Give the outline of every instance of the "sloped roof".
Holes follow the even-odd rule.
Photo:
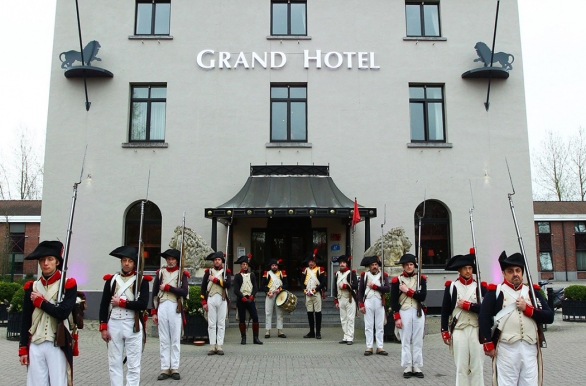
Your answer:
[[[537,215],[541,214],[546,215],[566,215],[577,214],[586,215],[586,201],[533,201],[534,214]]]
[[[40,216],[41,214],[42,200],[0,200],[0,216]]]

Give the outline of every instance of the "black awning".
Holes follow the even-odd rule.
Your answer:
[[[329,174],[329,166],[296,166],[280,165],[278,166],[251,166],[251,173],[242,189],[231,199],[217,208],[205,208],[205,217],[210,218],[252,217],[298,217],[302,216],[321,217],[351,217],[354,206],[354,202],[340,191]],[[376,208],[360,207],[359,211],[362,218],[376,217]]]

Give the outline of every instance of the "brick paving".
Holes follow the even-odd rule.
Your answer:
[[[141,385],[182,385],[205,384],[240,385],[339,385],[343,384],[404,385],[455,385],[454,364],[439,334],[439,318],[428,318],[428,333],[424,342],[424,379],[403,379],[400,364],[400,345],[390,342],[384,343],[389,356],[364,356],[364,330],[357,330],[355,344],[351,346],[336,343],[342,337],[341,328],[325,328],[322,332],[323,340],[303,339],[306,329],[286,329],[287,339],[272,338],[263,339],[264,345],[241,345],[238,329],[233,323],[227,330],[224,356],[207,356],[208,346],[197,347],[191,344],[182,344],[181,349],[181,381],[156,381],[159,371],[158,338],[149,337],[142,360]],[[583,377],[576,363],[583,360],[586,341],[586,323],[563,322],[558,311],[555,323],[549,327],[546,333],[548,348],[544,350],[545,374],[545,385],[570,385],[583,384]],[[81,332],[81,355],[75,358],[75,384],[86,386],[109,385],[106,345],[95,330],[95,323],[87,323],[90,328]],[[26,383],[26,369],[18,364],[17,350],[18,342],[6,340],[6,326],[0,329],[0,358],[3,364],[3,385],[22,385]],[[485,358],[485,384],[490,385],[490,360]]]

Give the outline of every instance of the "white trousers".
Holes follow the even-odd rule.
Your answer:
[[[423,367],[423,363],[422,350],[424,333],[425,319],[424,313],[421,317],[417,317],[417,309],[412,307],[406,310],[399,310],[403,326],[400,332],[402,349],[401,358],[401,367],[407,367],[414,366],[419,368]]]
[[[208,334],[210,345],[216,345],[222,346],[224,341],[226,317],[227,315],[227,301],[223,300],[221,294],[215,294],[211,297],[208,297],[207,301],[208,309]]]
[[[161,370],[179,370],[180,354],[181,324],[182,324],[181,313],[176,313],[177,303],[167,300],[159,304],[158,313],[158,328],[160,344],[160,350]]]
[[[265,299],[265,328],[267,331],[271,329],[272,321],[273,310],[277,311],[276,312],[276,319],[277,319],[276,323],[277,329],[283,329],[283,310],[279,307],[276,306],[276,301],[277,295],[274,295],[272,299],[267,295]]]
[[[47,341],[39,344],[31,343],[29,349],[29,363],[27,375],[27,386],[67,386],[67,361],[64,354],[59,347],[55,347],[53,342]]]
[[[538,382],[537,345],[528,343],[524,341],[519,341],[510,344],[503,342],[499,342],[497,350],[496,363],[498,386],[537,386]]]
[[[307,296],[306,294],[305,298],[306,308],[307,312],[321,312],[322,310],[322,297],[321,292],[317,291],[313,296]]]
[[[108,357],[111,386],[123,386],[123,366],[124,354],[126,354],[127,360],[126,364],[127,368],[127,386],[138,386],[140,381],[141,360],[142,350],[142,323],[139,323],[140,331],[133,333],[134,321],[133,317],[128,319],[110,319],[108,322],[108,331],[111,337],[108,347]]]
[[[478,337],[478,327],[467,326],[463,329],[454,329],[452,336],[452,353],[455,361],[456,369],[456,386],[484,386],[483,373],[483,365],[484,355],[482,346],[479,342]]]
[[[344,334],[343,341],[354,341],[354,336],[356,309],[356,304],[355,300],[351,298],[341,297],[338,302],[339,306],[341,323]],[[352,300],[352,302],[349,301]]]
[[[374,331],[375,329],[377,348],[383,348],[384,326],[384,308],[380,298],[374,296],[365,300],[365,306],[366,312],[364,317],[366,344],[367,348],[373,348],[373,339]]]

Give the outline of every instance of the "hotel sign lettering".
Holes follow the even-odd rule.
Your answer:
[[[264,69],[279,69],[285,67],[287,60],[287,55],[282,52],[266,52],[260,53],[252,52],[248,53],[242,52],[235,54],[229,52],[215,51],[210,49],[206,49],[199,52],[197,56],[197,63],[200,68],[208,70],[212,70],[216,68],[225,69],[236,69],[240,67],[247,69],[253,69],[260,66]],[[375,52],[331,52],[323,53],[321,49],[311,53],[307,50],[303,50],[303,64],[306,69],[313,67],[318,69],[325,67],[329,69],[336,69],[341,68],[365,70],[377,70],[381,67],[375,64]]]

